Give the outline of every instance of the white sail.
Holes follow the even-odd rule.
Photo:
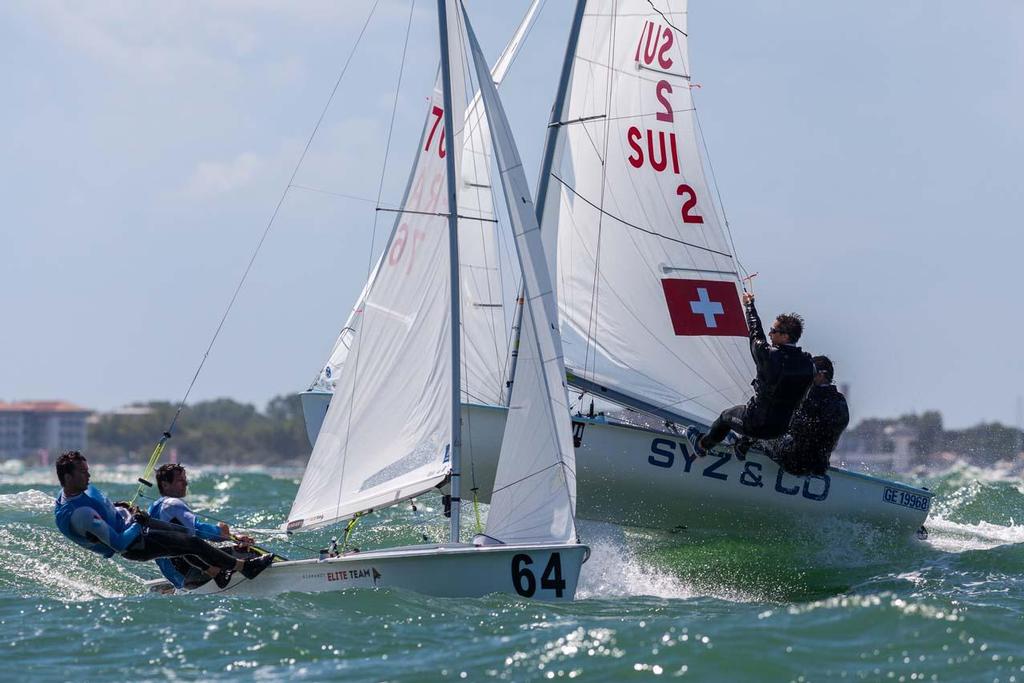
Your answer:
[[[349,354],[336,380],[335,393],[344,400],[331,402],[288,518],[288,529],[316,527],[417,495],[439,484],[450,472],[452,417],[452,388],[449,238],[446,196],[446,155],[461,150],[462,126],[455,131],[454,141],[444,141],[443,98],[439,80],[428,106],[428,117],[402,206],[375,277],[368,286]],[[451,69],[452,105],[462,112],[466,97],[461,70]],[[448,41],[450,55],[459,55],[465,51],[457,22],[449,22]],[[456,8],[455,0],[448,0],[450,16]]]
[[[557,235],[557,290],[566,363],[570,372],[606,386],[615,387],[679,414],[709,419],[728,406],[746,401],[753,372],[739,298],[737,264],[713,205],[700,160],[690,87],[685,0],[594,0],[588,2],[574,59],[569,105],[561,127],[561,159],[550,181],[543,226],[546,239]]]
[[[502,404],[508,333],[505,319],[502,285],[499,272],[496,225],[490,178],[490,142],[487,121],[480,99],[477,95],[466,109],[459,203],[459,253],[462,312],[461,316],[463,363],[461,381],[464,401],[492,404]],[[336,340],[330,356],[313,387],[333,391],[336,379],[349,353],[354,332],[360,323],[364,298],[380,267],[378,262]],[[519,50],[536,15],[540,0],[533,0],[522,21],[491,72],[492,81],[500,85]],[[465,64],[453,54],[453,71],[465,71]],[[431,122],[431,114],[428,110],[428,126]]]
[[[524,278],[525,299],[520,350],[487,523],[486,536],[504,543],[573,542],[576,536],[574,517],[576,492],[575,462],[571,436],[561,345],[555,324],[557,311],[531,195],[506,116],[467,16],[466,27],[481,94],[490,124],[493,147]]]

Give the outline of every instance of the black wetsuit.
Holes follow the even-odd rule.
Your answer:
[[[848,407],[844,396],[831,384],[813,386],[804,401],[794,415],[787,434],[770,452],[786,471],[796,475],[823,474],[827,471],[830,456],[849,421]]]
[[[708,450],[721,441],[732,429],[753,439],[770,439],[782,436],[789,427],[792,416],[811,386],[815,370],[811,356],[796,346],[790,344],[774,348],[767,340],[759,317],[752,302],[745,307],[750,337],[750,349],[756,368],[756,377],[752,382],[754,394],[747,404],[726,409],[712,425],[710,431],[702,440],[702,446]]]

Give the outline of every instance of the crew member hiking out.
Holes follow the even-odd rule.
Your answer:
[[[787,433],[774,443],[768,445],[768,453],[788,472],[795,475],[825,474],[829,465],[830,456],[849,421],[849,413],[846,399],[833,384],[834,366],[828,356],[815,356],[813,360],[815,367],[814,383],[801,405],[794,415]]]
[[[754,393],[747,404],[734,406],[723,411],[705,436],[693,426],[687,428],[686,437],[696,454],[702,456],[719,443],[733,430],[744,436],[756,439],[770,439],[782,436],[788,429],[792,416],[810,387],[814,373],[814,366],[810,355],[795,345],[803,331],[803,319],[795,313],[782,314],[776,318],[766,337],[754,304],[754,295],[746,292],[743,296],[750,338],[750,349],[756,368],[756,377],[752,382]],[[737,454],[741,459],[744,454],[737,450]]]
[[[165,464],[156,470],[156,481],[161,497],[152,503],[148,512],[152,519],[179,526],[191,536],[211,541],[226,541],[234,538],[244,547],[253,544],[253,539],[246,536],[233,536],[228,525],[224,522],[217,525],[199,521],[183,498],[187,495],[188,478],[184,467],[178,464]],[[161,572],[175,588],[195,588],[212,578],[217,579],[221,588],[226,582],[223,570],[216,566],[212,566],[193,554],[188,556],[159,558],[155,560]]]
[[[270,554],[243,561],[186,532],[180,527],[151,519],[147,513],[130,508],[127,504],[114,505],[99,489],[89,484],[90,474],[86,458],[79,451],[66,451],[56,461],[57,477],[63,489],[55,500],[55,522],[58,530],[75,543],[106,558],[119,554],[126,559],[136,561],[149,561],[160,557],[197,556],[208,564],[221,569],[239,571],[247,578],[253,579],[274,561]]]

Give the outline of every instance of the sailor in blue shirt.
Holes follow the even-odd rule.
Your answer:
[[[161,497],[150,506],[149,515],[154,519],[179,526],[190,535],[209,541],[224,541],[233,539],[250,546],[254,541],[246,536],[233,536],[226,522],[216,525],[200,521],[183,499],[187,493],[188,480],[185,468],[178,464],[165,464],[156,470],[156,481]],[[158,558],[156,562],[164,576],[178,589],[201,584],[220,573],[220,568],[211,566],[194,555],[170,558]]]
[[[62,490],[55,502],[55,522],[58,529],[73,542],[106,558],[119,554],[127,560],[148,561],[160,557],[195,555],[211,566],[239,571],[248,579],[254,578],[273,561],[273,555],[267,555],[243,561],[239,560],[204,541],[160,520],[151,522],[148,514],[130,509],[125,505],[113,505],[102,492],[89,484],[90,476],[86,458],[79,451],[67,451],[57,459],[56,469]]]

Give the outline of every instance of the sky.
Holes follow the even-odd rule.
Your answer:
[[[940,409],[949,428],[994,421],[1016,424],[1023,377],[1019,260],[1024,250],[1024,194],[1019,187],[1024,147],[1024,4],[1015,0],[824,3],[808,0],[692,1],[689,10],[690,55],[696,105],[740,258],[754,272],[761,313],[795,309],[807,319],[803,347],[834,358],[838,382],[849,383],[853,419]],[[65,399],[99,411],[147,399],[178,400],[187,387],[357,39],[373,1],[71,2],[14,0],[0,5],[0,290],[4,304],[0,343],[0,400]],[[435,5],[425,1],[381,0],[293,183],[290,191],[189,400],[226,396],[261,405],[273,396],[306,388],[324,362],[389,225],[375,216],[373,200],[398,202],[437,67]],[[548,0],[501,90],[531,182],[535,177],[571,12],[569,0]],[[495,59],[527,6],[526,0],[472,0],[466,3],[489,60]],[[390,152],[384,163],[399,68],[403,65]]]

